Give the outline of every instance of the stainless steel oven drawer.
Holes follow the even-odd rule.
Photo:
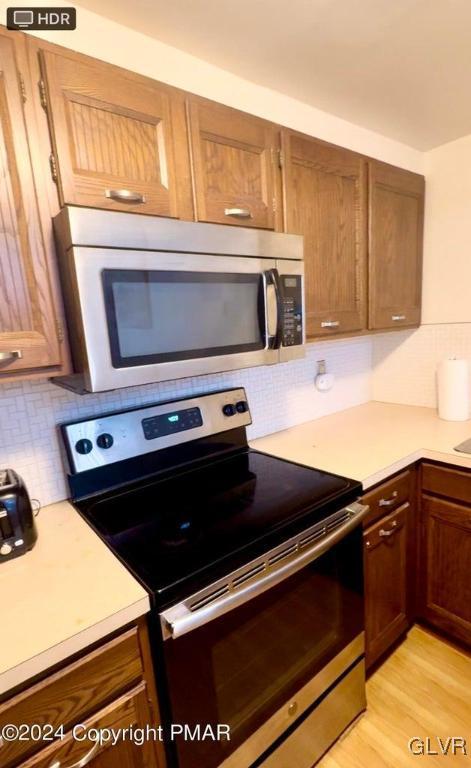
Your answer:
[[[260,768],[311,768],[321,757],[344,731],[366,707],[365,686],[365,667],[364,660],[360,660],[350,671],[313,710],[267,759],[260,764]]]

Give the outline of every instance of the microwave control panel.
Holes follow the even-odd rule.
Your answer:
[[[286,347],[296,345],[302,345],[303,339],[302,279],[300,275],[281,275],[282,286],[283,306],[282,329],[282,344]]]

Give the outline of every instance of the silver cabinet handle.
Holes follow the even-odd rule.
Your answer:
[[[92,747],[81,759],[74,763],[68,766],[62,766],[60,761],[55,761],[54,763],[50,764],[49,768],[84,768],[89,764],[96,754],[99,748],[100,744],[100,740],[97,740]]]
[[[398,491],[394,491],[388,499],[383,498],[379,500],[378,505],[381,507],[388,507],[394,504],[396,499],[398,496]]]
[[[406,315],[402,314],[398,315],[392,315],[391,319],[393,320],[391,321],[397,322],[406,320]]]
[[[23,355],[21,350],[11,350],[13,351],[4,352],[0,352],[0,361],[5,362],[11,361],[16,359],[20,359],[24,356]]]
[[[321,323],[321,327],[324,328],[336,328],[340,326],[340,322],[338,321],[322,321]]]
[[[389,537],[393,535],[395,532],[396,527],[397,529],[397,521],[393,521],[391,524],[391,528],[390,530],[380,529],[379,534],[380,537]]]
[[[105,192],[105,196],[110,199],[120,202],[143,204],[147,201],[144,195],[140,193],[125,189],[107,189]]]
[[[227,216],[232,216],[238,218],[252,218],[251,211],[247,208],[240,208],[234,207],[236,208],[225,208],[223,213]]]

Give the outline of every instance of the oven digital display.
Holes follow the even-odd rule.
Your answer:
[[[187,430],[202,426],[203,423],[200,409],[197,407],[166,413],[151,417],[142,420],[142,425],[145,439],[150,440]]]

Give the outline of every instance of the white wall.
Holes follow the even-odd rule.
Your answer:
[[[109,411],[236,386],[245,386],[252,414],[253,424],[249,429],[249,436],[253,438],[368,401],[371,397],[371,339],[364,338],[308,345],[306,359],[288,363],[133,388],[97,395],[77,396],[46,381],[4,384],[0,386],[0,468],[11,467],[23,476],[32,497],[38,498],[42,505],[68,497],[59,444],[57,424]],[[316,361],[321,358],[327,359],[328,370],[336,375],[336,384],[330,392],[317,392],[313,383],[317,367]]]
[[[471,322],[471,134],[465,137],[432,150],[425,155],[426,186],[426,203],[424,251],[423,320],[424,324],[435,323]]]
[[[77,6],[77,30],[66,32],[33,33],[40,37],[184,89],[321,138],[418,172],[422,172],[423,154],[417,150],[314,108],[275,91],[252,83],[179,50]],[[30,6],[53,6],[58,4],[53,0],[33,0]],[[4,19],[10,3],[0,0]]]

